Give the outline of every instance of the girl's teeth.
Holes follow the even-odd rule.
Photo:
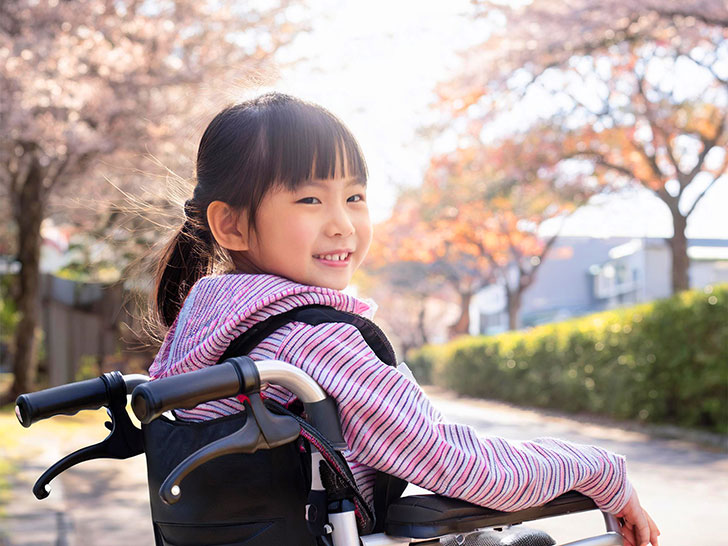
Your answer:
[[[322,255],[318,255],[316,256],[317,258],[331,261],[341,261],[345,260],[348,256],[348,253],[344,253],[342,254]]]

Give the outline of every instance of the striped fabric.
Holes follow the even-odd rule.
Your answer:
[[[545,438],[527,442],[511,441],[496,437],[478,437],[471,427],[446,422],[419,387],[396,369],[379,361],[353,325],[332,322],[315,326],[293,322],[273,333],[251,353],[252,359],[278,359],[294,364],[309,374],[337,401],[342,427],[349,449],[344,454],[366,499],[372,499],[374,470],[378,469],[435,492],[499,510],[513,511],[544,503],[571,489],[592,497],[602,509],[616,514],[626,503],[631,493],[623,458],[600,448]],[[252,325],[271,316],[302,305],[321,304],[364,315],[372,312],[369,304],[335,290],[301,285],[275,276],[235,274],[202,278],[192,289],[149,371],[154,379],[214,365],[231,341]],[[192,420],[210,419],[244,409],[235,398],[204,404],[192,410],[179,412],[180,418]],[[292,399],[290,392],[272,385],[263,394],[286,404]]]

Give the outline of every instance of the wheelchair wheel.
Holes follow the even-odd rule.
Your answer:
[[[548,534],[542,531],[518,525],[500,530],[490,529],[492,530],[478,531],[465,535],[452,535],[440,540],[441,546],[552,546],[556,543]]]

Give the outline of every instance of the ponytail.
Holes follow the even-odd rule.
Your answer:
[[[191,288],[197,280],[211,273],[215,264],[216,244],[206,224],[201,217],[200,211],[192,201],[186,201],[185,206],[185,222],[164,249],[157,269],[155,281],[156,293],[154,298],[156,315],[165,327],[169,327],[173,324]]]

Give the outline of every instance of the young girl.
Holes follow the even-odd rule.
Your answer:
[[[320,304],[367,316],[373,312],[369,304],[341,292],[365,257],[373,234],[366,201],[367,169],[358,144],[345,126],[325,109],[276,92],[225,109],[214,118],[201,138],[197,159],[197,184],[192,198],[185,204],[185,222],[170,242],[158,270],[156,300],[159,317],[169,329],[161,349],[149,371],[154,379],[214,365],[231,341],[254,324],[301,305]],[[250,353],[253,359],[280,359],[304,369],[337,402],[344,436],[350,449],[344,454],[364,495],[371,500],[375,470],[381,470],[434,492],[500,510],[512,511],[543,503],[573,489],[593,498],[600,508],[623,519],[623,535],[630,546],[657,544],[658,529],[641,505],[626,476],[624,458],[602,449],[550,439],[514,443],[497,437],[479,438],[470,427],[446,423],[418,386],[394,368],[379,361],[354,325],[330,322],[316,326],[293,322],[280,328]],[[207,403],[179,415],[188,420],[205,420],[243,410],[237,398]],[[285,404],[292,394],[271,384],[264,395]]]

